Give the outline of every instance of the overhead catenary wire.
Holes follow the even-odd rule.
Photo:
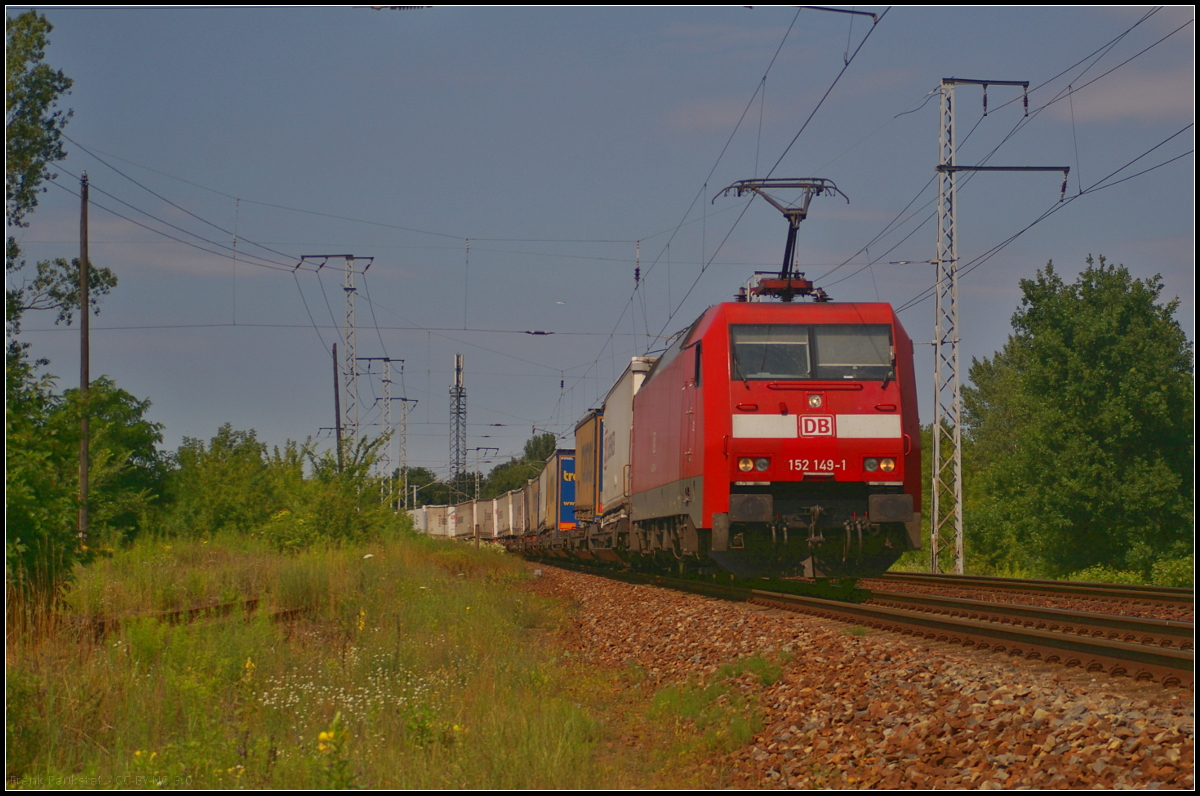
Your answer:
[[[658,255],[645,270],[646,277],[653,270],[693,209],[697,200],[707,194],[708,183],[728,148],[729,144],[759,92],[765,85],[765,79],[783,47],[803,7],[800,7],[775,52],[763,77],[756,86],[755,91],[705,179],[677,227]],[[753,199],[743,205],[738,215],[711,257],[706,254],[699,273],[675,308],[670,311],[666,320],[657,335],[650,336],[647,329],[648,340],[660,339],[675,315],[682,307],[745,214]],[[879,23],[890,9],[890,7],[875,19],[871,28],[850,57],[845,62],[838,74],[767,175],[768,179],[780,164],[855,58]],[[576,380],[575,384],[582,382],[603,356],[605,346],[601,347],[592,364],[582,377]],[[626,305],[626,312],[635,299],[632,293]],[[706,225],[707,217],[706,212],[703,219]],[[605,345],[611,344],[611,339]]]
[[[321,278],[321,270],[318,268],[315,273],[321,293],[330,316],[331,322],[331,328],[338,330],[339,341],[345,349],[346,343],[341,328],[329,302],[328,297]]]
[[[309,324],[295,323],[213,322],[209,323],[169,324],[148,324],[113,326],[92,326],[91,331],[102,331],[172,329],[232,328],[261,328],[304,329],[313,327],[336,330],[341,327],[332,325],[322,326],[314,322]],[[567,336],[610,337],[609,332],[566,331],[540,332],[535,333],[528,330],[489,328],[433,327],[401,326],[390,326],[381,324],[380,329],[387,331],[414,332],[422,333],[457,332],[535,336]],[[66,327],[29,328],[23,325],[21,333],[64,332],[72,331]],[[634,335],[619,332],[614,335],[629,337]]]
[[[526,237],[490,237],[429,230],[370,219],[341,215],[238,196],[108,152],[95,147],[83,151],[93,156],[97,152],[113,159],[147,170],[165,177],[229,199],[239,199],[244,203],[292,212],[386,228],[460,241],[467,237],[476,242],[606,244],[627,244],[635,242],[635,238],[548,238]],[[660,231],[641,235],[640,240],[650,240],[672,232],[675,226]],[[73,142],[82,149],[84,145]],[[525,254],[536,254],[528,252],[515,252]]]
[[[313,327],[317,334],[323,348],[327,351],[331,351],[330,347],[326,344],[318,326],[312,314],[297,275],[293,270],[293,278],[298,291],[302,300],[303,305]]]
[[[765,90],[766,81],[803,8],[798,8],[774,53],[752,95],[709,171],[680,221],[672,231],[670,236],[657,257],[649,265],[646,272],[647,276],[653,271],[666,249],[673,241],[678,232],[685,224],[697,202],[706,197],[708,184],[715,172],[746,115],[760,91]],[[703,217],[697,221],[705,224],[707,220],[707,203],[706,203]],[[657,236],[643,236],[644,241]]]
[[[160,236],[211,255],[228,259],[233,259],[231,254],[211,250],[192,242],[179,238],[131,218],[92,199],[90,206],[98,208],[112,215],[146,230]],[[292,271],[295,266],[284,264],[278,264],[249,262],[248,264],[267,269],[283,271]],[[55,186],[73,196],[79,197],[80,193],[61,184],[57,181],[48,181],[49,185]],[[211,244],[224,248],[229,248],[218,244]],[[98,190],[93,185],[92,190]]]
[[[1080,198],[1117,185],[1165,166],[1194,153],[1194,149],[1180,154],[1146,169],[1110,183],[1104,184],[1113,177],[1149,155],[1183,133],[1195,126],[1191,123],[1110,173],[1100,180],[1080,192],[1054,204],[1025,226],[988,250],[960,266],[959,274],[961,278],[989,260],[1010,244],[1035,226]],[[902,312],[915,306],[933,295],[933,288],[928,288],[897,308],[896,312]]]
[[[233,236],[235,242],[233,248],[236,256],[236,247],[237,233],[226,229],[180,205],[126,174],[72,138],[64,132],[63,137],[89,155],[122,177],[164,202],[197,220],[219,231]],[[274,249],[244,237],[240,238],[245,242],[282,257],[289,259],[293,256]],[[241,199],[237,197],[233,197],[240,206]]]
[[[197,239],[203,242],[230,252],[226,257],[236,260],[237,256],[236,247],[213,241],[200,235],[161,218],[130,203],[103,189],[95,188],[98,192],[131,209],[166,226]],[[276,266],[286,266],[287,263],[274,260],[256,255],[249,255],[243,252],[243,256],[249,256],[268,264]],[[78,176],[73,174],[65,168],[59,167],[61,172],[78,180]],[[290,255],[283,254],[284,258],[290,258]],[[249,263],[255,266],[259,263]]]
[[[890,5],[884,12],[874,19],[874,22],[850,57],[846,59],[843,66],[800,127],[796,134],[767,173],[763,179],[770,179],[788,153],[798,140],[857,56],[878,25],[891,9]],[[667,319],[659,333],[661,335],[699,282],[711,263],[710,259],[701,268],[691,286],[677,305],[668,315]],[[712,260],[719,253],[753,201],[754,194],[743,209],[712,255]]]
[[[382,331],[375,314],[375,305],[370,296],[369,282],[367,278],[367,274],[364,272],[361,274],[367,301],[371,314],[372,322],[377,334],[384,356],[388,357],[386,345],[383,340]]]
[[[1078,80],[1097,64],[1101,58],[1126,36],[1156,13],[1161,8],[1155,8],[1148,12],[1123,31],[1052,77],[1031,88],[1028,93],[1033,94],[1074,69],[1084,64],[1088,64],[1082,72],[1072,80]],[[982,165],[988,162],[1006,142],[1019,132],[1044,110],[1064,98],[1070,96],[1071,89],[1071,84],[1046,102],[1030,110],[1013,127],[976,165]],[[935,212],[930,212],[919,224],[899,241],[880,253],[866,264],[833,282],[826,282],[824,287],[831,287],[845,281],[886,257],[934,218]],[[1191,23],[1190,20],[1100,75],[1083,85],[1089,85],[1108,75],[1159,45]],[[868,247],[878,242],[904,212],[900,212],[885,228],[861,248],[836,267],[816,278],[823,280],[852,261]],[[965,143],[978,128],[986,113],[976,123],[959,144]],[[1019,100],[1014,98],[991,109],[991,114]],[[959,189],[965,188],[976,174],[970,172],[961,182]],[[937,179],[935,174],[918,193],[918,197]],[[933,203],[931,198],[917,212]],[[935,95],[936,91],[927,95],[926,100]]]

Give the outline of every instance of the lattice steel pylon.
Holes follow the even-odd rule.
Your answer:
[[[339,426],[346,429],[351,439],[347,442],[357,451],[360,432],[359,407],[359,398],[357,388],[357,369],[355,315],[355,263],[359,260],[366,260],[366,266],[361,270],[365,274],[375,257],[357,257],[351,254],[328,254],[324,255],[303,255],[293,270],[297,270],[308,261],[321,261],[317,266],[318,273],[331,259],[345,259],[344,291],[345,295],[345,326],[343,334],[344,348],[341,373],[346,395],[346,401]],[[348,443],[343,441],[338,448]]]
[[[957,170],[941,168],[955,164],[954,81],[943,80],[940,91],[937,249],[936,260],[934,356],[934,400],[932,468],[930,571],[936,573],[945,571],[942,564],[943,547],[954,546],[953,573],[963,574],[963,543],[960,374],[958,347],[959,337],[957,317],[958,257],[955,217]]]
[[[354,256],[345,255],[346,262],[344,284],[345,299],[344,360],[343,376],[346,387],[345,420],[344,424],[349,434],[352,450],[357,451],[359,440],[359,405],[357,383],[355,314],[355,303]]]
[[[395,433],[393,437],[398,452],[394,469],[388,456],[387,476],[389,480],[389,507],[398,512],[402,506],[408,509],[408,474],[407,437],[409,404],[416,404],[417,400],[404,397],[391,398],[390,384],[388,384],[386,402],[389,407],[394,400],[400,402],[400,419],[397,426],[392,426],[391,421],[390,408],[385,418],[385,424],[388,430]],[[389,359],[389,380],[391,363],[399,363],[402,393],[404,389],[404,359]]]
[[[397,439],[398,450],[397,467],[403,478],[401,489],[403,508],[409,508],[408,485],[409,487],[408,474],[409,470],[407,454],[407,436],[409,403],[416,404],[416,399],[408,399],[401,396],[401,414]]]
[[[975,80],[948,78],[942,80],[940,90],[939,141],[939,164],[936,169],[939,181],[935,299],[934,372],[935,388],[933,425],[930,568],[933,573],[943,572],[943,549],[953,547],[953,574],[964,574],[961,421],[962,412],[960,366],[958,345],[960,340],[957,308],[958,292],[958,243],[956,233],[956,180],[958,172],[1003,171],[1063,171],[1060,201],[1064,199],[1069,167],[1055,166],[961,166],[956,163],[954,106],[954,87],[958,84],[980,85],[983,91],[983,114],[987,116],[987,89],[989,85],[1020,86],[1024,92],[1023,105],[1028,116],[1028,81]]]
[[[455,354],[455,380],[450,389],[451,407],[450,456],[451,481],[452,487],[456,492],[461,491],[460,482],[467,465],[467,395],[463,382],[464,358],[462,354]]]
[[[394,429],[391,420],[391,388],[392,384],[391,375],[391,360],[385,358],[384,363],[383,386],[384,395],[383,404],[383,433],[388,436],[388,441],[380,450],[377,462],[381,475],[381,498],[384,505],[389,509],[393,508],[395,488],[395,477],[392,468],[391,450],[392,442],[391,436]]]

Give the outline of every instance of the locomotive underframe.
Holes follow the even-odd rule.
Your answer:
[[[632,522],[624,510],[571,531],[551,533],[530,541],[544,555],[660,568],[664,564],[677,569],[724,570],[742,577],[789,575],[808,577],[862,577],[886,570],[903,552],[920,547],[920,514],[912,511],[912,501],[901,486],[858,483],[793,483],[733,487],[729,512],[713,514],[712,528],[697,527],[691,513],[656,517]],[[688,500],[675,503],[680,508],[699,499],[693,492]]]

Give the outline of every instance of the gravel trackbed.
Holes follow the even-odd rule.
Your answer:
[[[597,666],[622,669],[636,663],[654,688],[712,676],[721,666],[754,654],[790,657],[776,683],[764,687],[751,675],[737,679],[764,717],[764,730],[728,760],[729,786],[748,788],[1194,788],[1194,692],[1142,683],[901,636],[809,617],[533,565],[542,572],[535,590],[567,599],[578,607],[568,641],[575,653]]]

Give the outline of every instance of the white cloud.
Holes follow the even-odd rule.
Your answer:
[[[1071,121],[1073,104],[1074,122],[1110,122],[1128,119],[1152,122],[1168,120],[1189,121],[1195,116],[1195,77],[1191,68],[1179,68],[1161,72],[1148,72],[1127,67],[1103,78],[1092,85],[1078,91],[1072,99],[1062,99],[1049,108],[1048,112],[1058,120]]]

